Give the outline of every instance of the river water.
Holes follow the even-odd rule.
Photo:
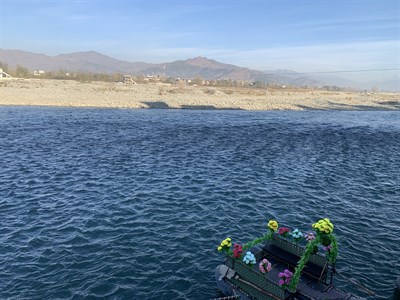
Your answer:
[[[266,222],[273,217],[283,224],[307,231],[320,217],[329,217],[334,224],[339,246],[338,270],[345,276],[354,278],[377,293],[372,299],[386,299],[391,295],[394,280],[400,273],[400,113],[379,111],[353,112],[336,111],[278,112],[92,109],[21,107],[0,107],[0,299],[209,299],[215,295],[214,269],[224,258],[216,252],[216,247],[226,236],[243,243],[266,233]],[[336,282],[340,288],[365,296],[339,277]]]

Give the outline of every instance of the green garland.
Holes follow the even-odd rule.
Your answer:
[[[307,244],[306,249],[302,256],[298,262],[293,276],[289,285],[289,291],[295,292],[298,284],[300,280],[301,274],[306,264],[310,258],[313,253],[315,248],[320,244],[322,239],[319,234],[316,239],[312,241]],[[332,248],[327,252],[327,256],[329,263],[335,263],[337,258],[338,252],[338,246],[336,238],[333,234],[329,234],[331,241]]]
[[[264,243],[265,242],[271,239],[274,233],[275,232],[271,231],[270,232],[261,237],[257,238],[254,240],[250,242],[243,245],[243,251],[246,251],[251,248],[258,244]]]
[[[298,262],[296,267],[292,278],[288,288],[290,291],[295,292],[298,284],[300,280],[301,274],[305,266],[310,259],[311,255],[315,253],[315,248],[320,244],[325,245],[325,246],[330,244],[331,246],[330,250],[325,254],[330,264],[335,264],[338,254],[338,246],[337,241],[335,237],[332,233],[333,229],[333,226],[329,219],[324,219],[319,221],[313,225],[317,232],[317,236],[315,240],[309,241],[306,247],[305,251]],[[276,230],[278,223],[273,220],[269,222],[268,227],[270,228],[270,232],[261,237],[257,238],[250,242],[243,245],[242,248],[244,252],[258,244],[264,243],[272,238]],[[233,250],[230,249],[225,253],[229,256],[233,257]],[[275,224],[270,225],[271,222],[275,222]],[[274,225],[276,228],[273,228]]]
[[[331,238],[332,244],[331,242],[332,247],[330,251],[327,253],[328,259],[331,264],[335,264],[338,254],[338,244],[336,238],[333,234],[331,234]]]
[[[274,233],[274,231],[270,231],[270,232],[261,237],[257,238],[252,241],[247,243],[242,246],[242,251],[244,252],[258,244],[264,243],[265,242],[271,239]],[[233,256],[233,250],[231,249],[230,248],[226,255]]]
[[[320,240],[316,239],[307,244],[306,249],[304,253],[298,262],[294,273],[289,285],[289,289],[293,292],[295,292],[297,288],[298,283],[300,279],[301,273],[310,257],[314,251],[314,248],[319,245],[319,241]]]

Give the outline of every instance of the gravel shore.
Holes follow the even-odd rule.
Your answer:
[[[80,107],[147,108],[198,109],[232,109],[255,110],[304,110],[313,109],[328,110],[332,109],[347,110],[400,110],[400,93],[373,93],[325,91],[321,90],[236,88],[173,85],[159,83],[137,84],[130,84],[99,82],[83,83],[71,80],[21,79],[2,79],[0,83],[0,105],[63,106]]]

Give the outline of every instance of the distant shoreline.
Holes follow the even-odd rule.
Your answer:
[[[228,87],[196,86],[173,85],[160,83],[136,84],[129,84],[102,82],[83,83],[69,80],[27,79],[2,79],[0,83],[0,106],[44,106],[102,108],[161,109],[195,109],[218,110],[400,110],[400,93],[369,93],[319,90],[313,89],[279,89]]]

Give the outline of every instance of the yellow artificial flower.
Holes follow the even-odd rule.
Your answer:
[[[333,232],[333,231],[334,226],[333,225],[328,218],[325,218],[318,221],[318,222],[313,224],[312,227],[323,233],[329,234]]]
[[[228,251],[232,244],[231,243],[231,238],[227,237],[229,238],[224,239],[220,244],[221,245],[217,247],[218,251],[223,251],[221,250]]]
[[[267,223],[269,224],[267,225],[271,230],[276,231],[278,228],[278,222],[275,220],[271,220]]]

